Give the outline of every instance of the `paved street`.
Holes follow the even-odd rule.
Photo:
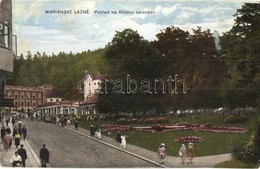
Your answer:
[[[51,167],[68,167],[72,168],[83,167],[155,167],[157,166],[147,162],[128,154],[122,152],[116,149],[100,143],[93,140],[85,137],[69,130],[56,125],[40,122],[27,122],[26,126],[28,130],[28,142],[38,155],[41,145],[45,143],[51,154],[50,159],[50,163]]]

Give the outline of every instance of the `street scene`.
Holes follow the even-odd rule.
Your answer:
[[[41,167],[41,164],[39,154],[43,144],[46,144],[50,154],[50,163],[48,167],[56,168],[60,167],[64,168],[71,167],[91,168],[98,167],[106,168],[111,167],[121,168],[126,167],[143,167],[147,168],[154,167],[182,167],[181,160],[179,157],[168,157],[165,161],[165,165],[160,165],[158,162],[160,161],[156,153],[133,145],[127,145],[127,150],[122,150],[119,143],[115,139],[104,136],[102,139],[98,139],[90,135],[90,131],[80,128],[77,131],[73,125],[67,125],[65,128],[58,125],[35,121],[33,122],[27,119],[25,119],[22,123],[27,126],[29,132],[26,141],[21,141],[26,147],[28,154],[28,158],[26,161],[27,167]],[[193,167],[206,167],[213,166],[220,162],[231,158],[231,154],[224,154],[220,155],[197,158],[195,158]],[[9,153],[2,156],[2,165],[6,167],[11,167],[10,157],[16,150],[13,145],[12,148],[6,152],[1,148],[2,153]],[[184,166],[189,167],[186,163]]]
[[[0,153],[0,167],[64,168],[260,168],[260,74],[259,70],[260,22],[260,2],[251,1],[173,1],[169,0],[161,1],[88,1],[80,0],[74,1],[38,0],[0,0],[0,126],[1,130]]]

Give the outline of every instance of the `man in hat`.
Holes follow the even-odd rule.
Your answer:
[[[163,143],[161,143],[158,150],[159,160],[160,158],[160,163],[158,164],[164,164],[164,162],[166,155],[166,151],[165,144]]]
[[[188,159],[188,163],[187,161],[188,165],[190,163],[194,163],[192,161],[194,153],[193,143],[189,143],[188,146],[187,153]]]
[[[10,161],[12,165],[12,167],[16,167],[16,166],[20,165],[20,164],[22,160],[20,156],[20,154],[19,156],[17,150],[14,155],[11,157]]]
[[[22,162],[23,167],[27,167],[26,166],[25,160],[27,159],[27,153],[25,149],[23,148],[24,146],[25,145],[21,144],[19,149],[17,151],[20,156],[21,156]]]
[[[40,151],[40,158],[42,163],[42,167],[46,167],[46,164],[49,163],[49,154],[50,156],[48,149],[46,148],[46,144],[43,144],[43,146],[41,150]]]

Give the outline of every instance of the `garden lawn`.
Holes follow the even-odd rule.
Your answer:
[[[258,168],[258,165],[253,163],[245,163],[240,161],[233,158],[229,161],[226,161],[218,164],[215,166],[213,167],[220,168]]]
[[[178,156],[178,152],[181,145],[181,143],[175,142],[175,139],[185,136],[197,136],[203,138],[205,142],[199,143],[194,143],[195,156],[202,156],[215,155],[227,153],[231,153],[233,148],[237,144],[241,144],[249,139],[250,134],[251,135],[252,131],[257,129],[257,125],[259,121],[260,115],[251,115],[248,121],[244,123],[240,124],[230,124],[224,123],[223,119],[223,115],[215,114],[201,114],[199,115],[189,115],[185,117],[169,117],[170,122],[168,124],[179,122],[202,123],[212,123],[213,125],[220,126],[242,127],[248,129],[248,132],[244,133],[223,133],[207,132],[190,130],[180,131],[168,131],[165,133],[154,133],[147,131],[132,132],[124,133],[128,136],[127,139],[127,143],[139,146],[148,149],[152,151],[157,152],[160,143],[166,143],[167,154],[173,156]],[[89,129],[91,124],[95,126],[95,125],[110,124],[115,124],[115,121],[88,121],[84,122],[80,122],[80,126],[84,128]],[[137,124],[126,124],[124,125],[143,126],[148,125],[139,123]],[[115,138],[116,134],[114,131],[111,136]],[[154,125],[153,123],[149,125]]]

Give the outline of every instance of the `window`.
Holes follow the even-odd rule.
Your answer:
[[[38,98],[41,99],[41,93],[38,93]]]
[[[30,99],[30,93],[26,93],[27,100],[28,99]]]
[[[12,13],[11,6],[11,2],[10,0],[8,1],[0,1],[1,2],[0,9],[0,46],[11,49],[11,39],[12,37],[11,33]]]

